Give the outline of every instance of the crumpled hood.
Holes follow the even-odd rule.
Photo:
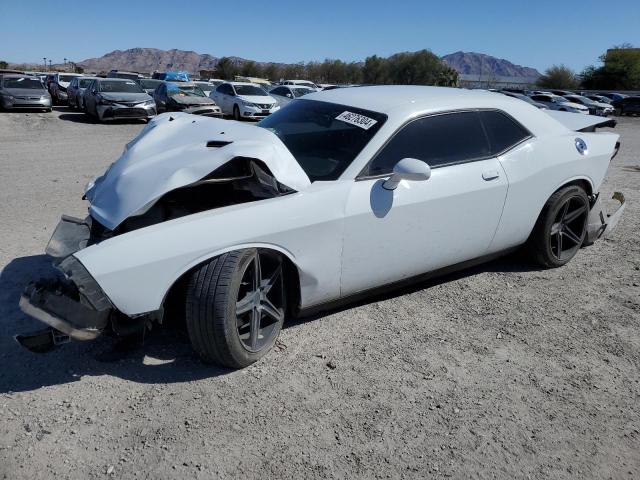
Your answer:
[[[119,102],[142,102],[152,100],[152,99],[147,93],[121,92],[100,92],[100,95],[105,99],[110,101]]]
[[[215,105],[215,102],[211,99],[206,97],[190,96],[182,96],[176,95],[171,97],[176,103],[187,105]]]
[[[166,193],[200,180],[234,158],[245,157],[258,159],[265,163],[276,179],[281,183],[299,192],[310,185],[310,180],[290,152],[276,135],[266,129],[248,124],[181,113],[165,113],[154,118],[126,147],[122,155],[104,174],[88,184],[85,193],[86,197],[91,203],[90,214],[108,229],[113,230],[130,216],[142,213]],[[207,147],[208,141],[232,142],[222,147]]]

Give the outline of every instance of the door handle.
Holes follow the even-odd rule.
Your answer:
[[[486,181],[495,180],[493,179],[499,178],[499,171],[497,170],[490,170],[482,173],[482,178]]]

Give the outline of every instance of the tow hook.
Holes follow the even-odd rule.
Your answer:
[[[32,352],[37,353],[46,353],[51,351],[61,345],[70,342],[70,337],[64,333],[50,327],[29,333],[15,335],[15,340],[22,346]]]

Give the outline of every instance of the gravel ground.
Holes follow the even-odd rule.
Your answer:
[[[17,304],[23,285],[49,268],[42,252],[61,213],[83,216],[87,209],[80,197],[85,182],[108,167],[143,123],[94,124],[60,107],[52,113],[0,113],[0,268],[0,474],[7,478],[367,478],[639,479],[640,473],[640,118],[621,118],[616,131],[622,135],[622,150],[613,163],[602,193],[622,190],[629,201],[623,220],[611,238],[582,250],[568,266],[553,270],[536,270],[512,257],[412,287],[388,296],[286,326],[276,349],[261,362],[239,372],[206,367],[195,357],[185,337],[169,329],[152,331],[142,346],[120,352],[110,340],[70,344],[47,355],[35,355],[18,348],[11,335],[38,326],[19,311]]]

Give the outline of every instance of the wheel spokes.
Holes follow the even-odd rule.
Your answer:
[[[255,351],[260,350],[272,336],[274,331],[278,331],[277,325],[285,318],[282,259],[271,255],[262,259],[260,254],[257,250],[255,254],[246,265],[238,294],[241,298],[236,301],[235,309],[237,329],[241,342],[249,349]],[[266,294],[271,294],[272,298],[268,298]],[[264,278],[266,272],[271,272]]]
[[[566,214],[564,218],[564,223],[567,224],[572,222],[578,218],[587,211],[587,206],[583,205],[569,213]]]
[[[563,235],[569,238],[573,243],[577,245],[581,243],[581,239],[567,226],[565,226],[565,228],[563,232]]]
[[[266,279],[262,279],[261,288],[265,295],[268,294],[275,284],[279,281],[282,274],[282,263],[280,259],[278,264],[270,276]]]

